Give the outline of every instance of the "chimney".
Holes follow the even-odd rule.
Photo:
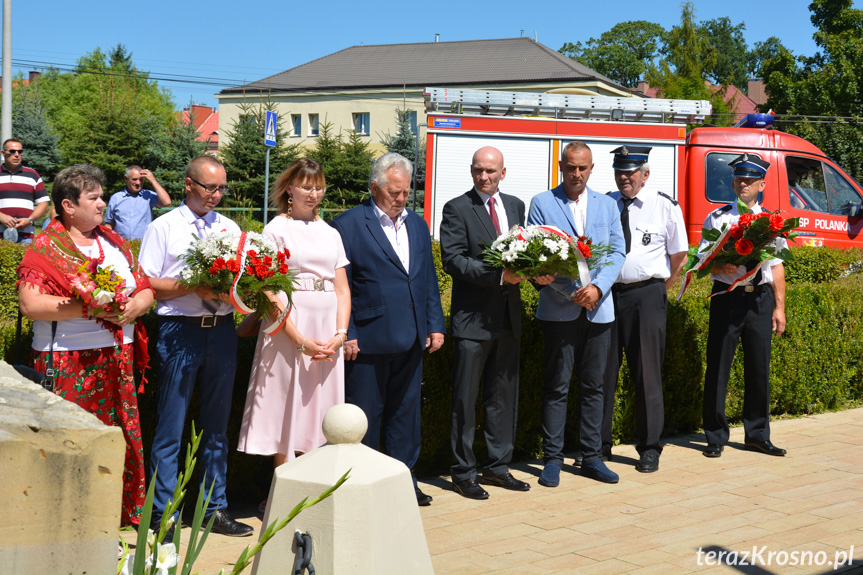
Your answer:
[[[38,79],[41,75],[40,71],[33,70],[29,72],[29,82],[32,83]]]
[[[435,42],[439,42],[440,40],[440,35],[441,34],[437,33],[435,35]]]
[[[522,37],[523,39],[524,35],[524,29],[521,29],[520,33],[521,31],[520,37]]]

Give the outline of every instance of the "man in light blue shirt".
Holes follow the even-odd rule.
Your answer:
[[[152,220],[152,209],[156,207],[167,207],[172,203],[169,194],[157,181],[151,172],[136,165],[132,165],[126,168],[125,175],[126,187],[113,195],[110,199],[104,215],[104,225],[114,230],[127,240],[138,239],[142,238],[147,227]],[[151,182],[156,191],[143,189],[143,182],[145,178]]]

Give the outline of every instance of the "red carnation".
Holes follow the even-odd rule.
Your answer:
[[[226,269],[226,261],[222,258],[217,258],[214,260],[213,267],[218,270],[225,269]]]
[[[751,222],[755,219],[754,215],[750,213],[740,214],[739,220],[737,224],[745,228],[749,226]]]
[[[263,258],[263,264],[268,267],[272,264],[272,259],[269,255],[265,255]]]
[[[230,272],[235,274],[239,272],[240,270],[240,263],[233,259],[231,259],[226,262],[226,267]]]
[[[580,239],[577,243],[577,247],[579,251],[584,257],[585,259],[589,259],[591,257],[591,253],[589,245]]]
[[[216,265],[212,265],[208,270],[211,275],[215,275],[218,274],[219,270],[219,269],[214,266]]]
[[[261,265],[262,262],[260,258],[254,257],[250,257],[249,262],[250,260],[251,265],[256,267],[260,265]]]
[[[744,228],[738,225],[732,225],[729,232],[732,238],[737,239],[742,238],[744,234]]]
[[[246,255],[252,258],[258,257],[257,256],[257,252],[254,250],[248,250]]]
[[[267,276],[267,268],[264,266],[259,264],[255,266],[254,272],[256,276],[260,279],[265,279]]]
[[[286,259],[289,259],[291,256],[290,251],[286,248],[285,248],[283,253],[284,253]]]
[[[247,274],[252,275],[256,274],[255,273],[255,269],[251,266],[246,266],[245,270]]]
[[[279,267],[279,272],[284,275],[288,273],[289,268],[287,264],[281,264]]]
[[[770,220],[769,229],[773,231],[778,231],[782,229],[785,224],[785,220],[778,214],[773,213],[769,215]]]
[[[751,254],[754,248],[753,243],[749,240],[744,238],[740,238],[735,244],[735,248],[738,254],[745,256]]]

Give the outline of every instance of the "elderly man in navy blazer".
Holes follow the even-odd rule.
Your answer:
[[[556,276],[555,281],[541,289],[536,315],[542,326],[545,342],[545,384],[542,401],[542,429],[545,466],[539,479],[540,486],[553,487],[558,485],[563,456],[564,433],[569,386],[573,370],[577,365],[580,409],[580,440],[582,452],[581,476],[608,483],[617,483],[620,478],[601,461],[601,429],[603,414],[603,382],[614,313],[611,289],[625,260],[625,243],[618,210],[615,201],[586,187],[593,168],[592,152],[586,144],[575,141],[564,147],[560,164],[563,177],[562,185],[533,197],[527,220],[528,225],[552,225],[573,236],[586,236],[596,243],[608,244],[613,248],[605,263],[592,269],[590,284],[581,287],[571,278]]]
[[[388,153],[379,158],[372,167],[370,181],[372,198],[336,218],[332,224],[341,234],[349,264],[346,269],[351,292],[351,314],[345,348],[345,400],[362,408],[368,419],[368,430],[362,443],[401,461],[412,470],[420,453],[420,412],[423,351],[435,352],[443,345],[445,327],[428,226],[421,217],[405,208],[411,188],[412,163],[397,153]],[[418,505],[428,505],[433,499],[418,488],[414,482]]]

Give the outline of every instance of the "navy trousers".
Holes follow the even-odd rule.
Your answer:
[[[601,324],[589,322],[586,311],[582,311],[578,318],[572,321],[541,321],[545,343],[545,381],[542,402],[542,427],[544,462],[562,465],[563,461],[564,436],[569,390],[573,370],[577,369],[580,414],[579,431],[584,464],[593,463],[601,457],[601,430],[603,415],[603,386],[608,352],[611,341],[611,323]]]
[[[190,438],[181,437],[188,409],[195,386],[199,386],[200,411],[196,420],[196,430],[203,433],[198,455],[198,470],[207,490],[215,482],[207,513],[228,507],[225,492],[227,467],[228,443],[226,432],[231,406],[232,392],[237,362],[237,338],[234,325],[230,318],[220,326],[206,328],[161,316],[159,324],[159,338],[157,346],[159,373],[158,417],[151,455],[151,475],[155,476],[154,519],[161,517],[169,499],[173,499],[178,473],[179,455]]]
[[[420,452],[420,426],[421,390],[423,350],[417,343],[407,352],[392,354],[359,354],[356,360],[345,362],[345,402],[359,406],[364,412],[368,420],[368,429],[362,443],[402,462],[411,470],[416,463]]]

